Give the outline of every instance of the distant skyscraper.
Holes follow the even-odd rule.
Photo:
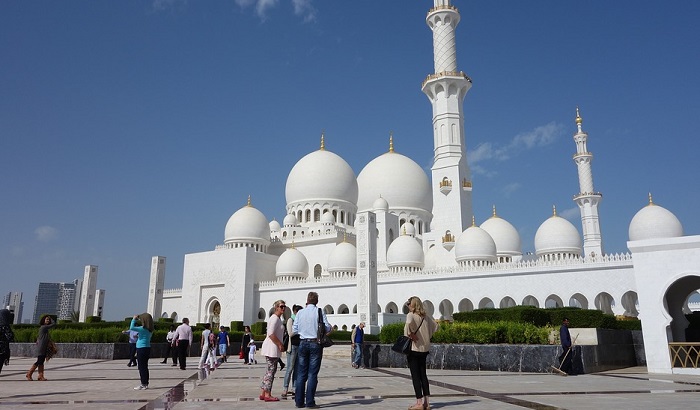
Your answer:
[[[7,309],[11,311],[14,315],[14,324],[19,324],[22,320],[23,306],[24,302],[22,300],[23,292],[9,292],[4,298],[2,307]]]
[[[162,297],[164,285],[166,258],[161,256],[153,256],[151,265],[150,276],[149,293],[147,309],[146,311],[156,318],[160,317],[162,313]]]
[[[35,299],[34,311],[32,323],[38,323],[41,316],[45,314],[56,315],[58,312],[59,296],[61,287],[61,283],[50,283],[40,282],[38,288],[37,295]]]
[[[82,286],[82,282],[80,279],[76,279],[71,283],[61,283],[58,304],[58,320],[71,320],[73,312],[79,310],[80,296],[79,298]]]
[[[92,313],[93,317],[94,316],[102,317],[103,313],[103,308],[104,304],[105,294],[106,291],[103,289],[98,289],[95,294],[95,298],[94,309]]]
[[[80,309],[79,322],[85,322],[87,316],[91,316],[95,308],[95,299],[98,267],[94,265],[86,265],[85,268],[81,294],[80,301]]]

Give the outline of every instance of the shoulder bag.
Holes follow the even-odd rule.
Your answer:
[[[318,334],[319,344],[323,347],[329,347],[333,345],[333,343],[326,333],[325,326],[323,322],[322,316],[322,312],[321,308],[318,308]]]
[[[406,354],[410,353],[412,344],[412,339],[409,337],[404,335],[400,335],[394,344],[391,349],[396,352]],[[424,321],[424,317],[423,317],[416,331],[411,333],[411,334],[415,335],[422,325],[423,321]]]

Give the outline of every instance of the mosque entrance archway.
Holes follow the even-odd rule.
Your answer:
[[[491,309],[495,308],[495,306],[492,300],[488,298],[483,298],[479,303],[479,309]]]
[[[458,308],[459,312],[469,312],[474,310],[474,306],[472,302],[468,299],[462,299],[459,303]]]
[[[265,309],[261,308],[260,308],[258,312],[258,319],[261,320],[265,320],[266,318],[266,314]]]
[[[625,309],[623,315],[627,317],[637,317],[639,313],[638,308],[638,297],[636,292],[632,291],[629,291],[622,295],[621,302],[624,309]]]
[[[697,330],[692,329],[688,329],[689,321],[686,314],[688,300],[700,286],[700,276],[693,275],[684,277],[677,280],[669,286],[664,295],[664,305],[668,313],[672,319],[667,331],[668,342],[696,342],[700,341],[700,335]]]
[[[596,307],[596,309],[600,310],[604,313],[609,314],[614,314],[613,309],[615,305],[615,301],[611,295],[605,292],[601,292],[601,293],[597,295],[594,302]]]
[[[338,313],[341,314],[349,314],[349,309],[345,304],[341,304],[338,308]]]
[[[208,302],[206,310],[207,314],[204,321],[206,323],[210,323],[213,329],[218,329],[220,322],[221,306],[217,298],[213,298]]]
[[[427,314],[431,316],[434,316],[435,309],[433,304],[431,301],[427,300],[423,301],[424,308]]]
[[[516,302],[515,301],[512,297],[506,296],[501,300],[499,304],[499,308],[503,309],[504,308],[508,308],[516,306]]]
[[[564,307],[564,305],[562,299],[558,296],[553,294],[548,296],[545,302],[545,308],[557,308]]]
[[[577,294],[572,295],[570,299],[569,300],[569,307],[577,307],[583,309],[588,309],[588,301],[586,297],[579,293],[575,293]]]
[[[539,307],[539,303],[537,299],[533,296],[532,295],[528,295],[523,299],[522,304],[524,306],[530,306]]]
[[[398,313],[399,311],[398,307],[395,302],[391,302],[387,304],[385,310],[386,313]]]
[[[444,300],[440,302],[439,309],[439,310],[441,314],[440,319],[443,320],[447,320],[451,321],[454,310],[452,303],[449,300],[445,299]]]

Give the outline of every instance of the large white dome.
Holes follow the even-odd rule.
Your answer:
[[[494,215],[479,226],[490,235],[495,243],[498,256],[499,255],[504,255],[511,256],[522,255],[521,240],[518,231],[514,228],[512,224],[496,215],[494,209]]]
[[[304,278],[308,276],[309,266],[307,259],[301,252],[294,248],[288,248],[278,259],[276,265],[276,275],[279,277],[291,277]]]
[[[358,212],[373,210],[375,201],[381,196],[388,202],[391,210],[414,210],[428,212],[432,212],[432,192],[427,175],[419,165],[409,158],[395,152],[388,152],[376,158],[366,165],[357,178],[359,189]]]
[[[635,214],[629,226],[629,241],[659,238],[670,238],[683,236],[683,228],[677,217],[671,212],[664,208],[653,203],[650,198],[650,203]]]
[[[554,253],[582,255],[582,241],[579,233],[575,226],[567,220],[558,216],[555,214],[542,223],[538,229],[535,236],[535,247],[537,256]]]
[[[471,226],[464,231],[459,237],[455,245],[455,258],[457,262],[470,261],[477,261],[496,262],[497,247],[493,239],[488,232],[481,228],[476,226]]]
[[[392,242],[387,251],[387,266],[391,268],[407,267],[421,269],[424,265],[424,256],[422,247],[416,239],[407,235],[401,235]]]
[[[328,258],[328,270],[330,273],[339,272],[356,272],[357,258],[357,254],[356,247],[350,243],[346,242],[342,242],[335,247],[331,252]]]
[[[293,204],[319,200],[337,201],[356,204],[358,199],[358,185],[354,172],[345,160],[338,155],[324,149],[320,149],[305,156],[297,162],[290,172],[286,184],[286,200],[288,206]]]
[[[249,204],[235,212],[229,219],[225,228],[225,243],[249,243],[270,245],[270,226],[268,221],[264,214],[252,206]]]

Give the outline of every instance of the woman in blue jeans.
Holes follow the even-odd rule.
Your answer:
[[[136,390],[143,390],[148,389],[149,381],[148,361],[150,357],[150,342],[154,328],[153,317],[148,313],[142,313],[142,314],[134,316],[131,322],[129,330],[138,332],[138,338],[136,344],[136,350],[137,362],[141,384],[133,389]],[[137,326],[137,321],[141,321],[141,326]]]
[[[284,391],[282,395],[285,398],[289,393],[290,379],[292,383],[292,387],[294,387],[294,382],[296,366],[297,352],[299,340],[299,336],[293,332],[293,325],[297,312],[303,307],[295,304],[292,309],[292,316],[287,320],[286,325],[287,332],[289,336],[289,343],[286,350],[287,364],[283,384]]]

